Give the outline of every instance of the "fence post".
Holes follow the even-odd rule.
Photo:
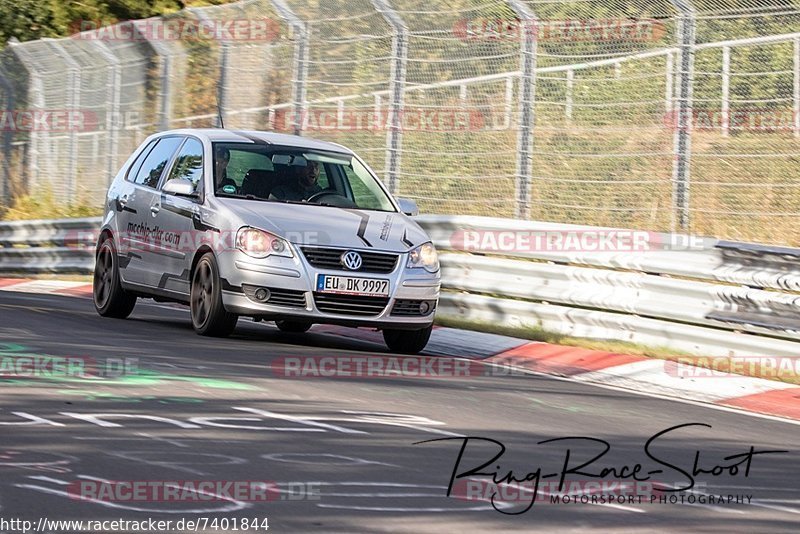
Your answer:
[[[143,19],[128,22],[131,26],[134,37],[137,41],[144,41],[160,60],[159,83],[159,96],[160,104],[158,112],[158,122],[160,130],[169,130],[172,116],[172,85],[170,79],[172,64],[171,53],[162,40],[152,34],[147,28],[142,29],[140,25],[146,25],[152,19]]]
[[[730,129],[730,58],[731,48],[725,45],[722,49],[722,100],[721,104],[722,132],[723,136],[728,137]]]
[[[41,78],[32,60],[16,38],[12,37],[8,43],[12,52],[17,58],[28,74],[28,88],[26,100],[28,107],[36,107],[43,110],[45,106],[44,101],[44,90]],[[26,152],[26,159],[25,163],[27,176],[25,182],[25,189],[37,185],[40,168],[39,163],[40,142],[47,142],[48,131],[38,132],[33,128],[29,135],[30,146]]]
[[[10,129],[6,128],[3,133],[2,154],[2,176],[0,176],[0,205],[9,206],[11,201],[11,168],[12,146],[14,132]],[[0,113],[7,112],[12,113],[15,109],[15,94],[13,86],[6,77],[4,68],[0,64],[0,84],[4,88],[6,104],[4,108],[0,108]]]
[[[63,47],[56,42],[49,41],[49,43],[59,56],[63,58],[68,65],[68,70],[69,76],[66,88],[67,94],[67,107],[70,113],[78,111],[80,106],[81,71],[81,67]],[[69,134],[69,160],[67,189],[68,201],[72,201],[76,198],[77,186],[78,156],[78,137],[76,129],[72,128]]]
[[[794,131],[795,137],[800,137],[800,37],[794,39],[794,81],[793,85],[794,99],[794,107]]]
[[[516,195],[515,218],[526,219],[530,217],[532,185],[532,150],[534,138],[535,110],[537,39],[537,18],[522,0],[508,0],[511,7],[522,24],[520,56],[521,71],[519,97],[519,127],[517,143],[516,182]]]
[[[390,69],[388,115],[387,147],[385,168],[388,188],[392,194],[397,194],[399,190],[402,140],[402,119],[404,111],[404,93],[406,77],[408,46],[408,29],[405,23],[399,15],[389,4],[387,0],[372,0],[373,5],[391,27],[393,31],[392,46],[392,61]],[[463,94],[465,100],[467,94]]]
[[[110,184],[116,173],[116,160],[119,147],[119,131],[123,126],[122,122],[125,118],[118,114],[120,109],[121,89],[121,68],[119,59],[111,52],[106,43],[102,40],[92,40],[91,42],[97,45],[99,52],[106,58],[109,63],[109,82],[106,113],[106,128],[108,136],[107,171],[108,184]],[[118,117],[120,123],[116,124],[115,117]]]
[[[308,68],[309,41],[308,30],[305,23],[294,13],[284,0],[271,0],[278,13],[290,26],[296,39],[294,51],[293,64],[294,71],[293,76],[293,117],[294,135],[302,135],[307,102],[307,84],[306,84]]]
[[[674,68],[674,55],[670,51],[666,56],[666,74],[665,105],[665,110],[670,121],[674,121],[674,117],[672,116],[673,108],[674,86],[674,79],[675,75]]]
[[[566,75],[566,97],[565,108],[566,120],[571,121],[573,114],[573,104],[574,82],[574,69],[568,69]]]
[[[227,71],[229,59],[229,50],[230,44],[226,32],[222,32],[219,37],[220,53],[218,81],[216,89],[216,111],[218,112],[214,122],[217,128],[222,128],[224,125],[226,105],[227,89],[226,85],[227,79]],[[214,23],[209,17],[204,8],[187,8],[188,11],[195,14],[201,22],[207,23],[210,27],[214,27]]]
[[[672,230],[686,232],[689,227],[689,199],[691,148],[691,129],[692,125],[694,70],[696,29],[696,13],[690,0],[670,0],[680,14],[678,25],[678,75],[677,118],[674,140],[673,191],[673,217]]]
[[[514,76],[509,75],[505,80],[505,89],[504,112],[504,117],[502,129],[511,129],[513,124],[513,116]]]

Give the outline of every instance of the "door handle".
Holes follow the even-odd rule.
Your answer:
[[[128,202],[128,195],[121,195],[123,196],[117,198],[117,203],[118,201],[119,205],[124,207]]]
[[[150,210],[153,215],[156,215],[160,210],[160,206],[156,205],[152,205],[154,206],[151,206]]]

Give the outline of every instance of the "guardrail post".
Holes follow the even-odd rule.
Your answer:
[[[291,27],[296,40],[294,49],[293,66],[294,70],[293,77],[293,117],[294,135],[302,135],[307,102],[307,86],[306,82],[308,71],[309,38],[307,26],[291,9],[284,0],[271,0],[277,12]]]
[[[538,20],[534,14],[522,0],[508,0],[509,4],[522,24],[520,56],[520,69],[521,73],[519,95],[519,126],[517,144],[516,183],[516,196],[515,217],[525,219],[530,217],[532,185],[532,150],[534,138],[533,134],[535,122],[535,108],[537,40],[537,26]]]
[[[107,169],[107,182],[109,186],[117,171],[116,164],[116,160],[119,143],[119,131],[123,124],[116,124],[115,117],[122,121],[125,119],[120,115],[116,115],[120,109],[121,77],[122,76],[120,62],[116,57],[108,48],[106,43],[101,40],[92,40],[91,42],[95,44],[102,55],[106,58],[109,63],[109,81],[106,114],[106,128],[108,136]]]
[[[722,126],[722,132],[723,136],[728,137],[730,128],[730,59],[731,49],[728,45],[722,48],[722,100],[721,104]]]
[[[692,117],[693,107],[693,96],[696,26],[696,11],[689,0],[670,0],[680,14],[678,25],[678,91],[676,111],[677,117],[674,140],[673,191],[673,231],[687,231],[689,227],[689,201]]]
[[[81,72],[81,67],[68,52],[61,47],[58,43],[50,41],[49,43],[59,56],[64,59],[68,66],[67,99],[67,107],[70,113],[79,111],[80,104]],[[78,155],[78,132],[71,127],[69,137],[70,141],[69,148],[69,158],[67,190],[68,201],[74,201],[77,189]]]
[[[387,185],[392,194],[397,194],[399,190],[402,138],[403,131],[402,120],[404,109],[404,93],[406,77],[408,46],[408,29],[404,21],[386,0],[372,0],[374,7],[384,18],[393,29],[392,48],[392,61],[390,69],[388,115],[387,147],[385,164]],[[465,90],[461,92],[462,102],[467,99]]]
[[[800,137],[800,37],[794,39],[794,77],[793,90],[794,96],[793,100],[794,122],[794,131],[795,137]]]
[[[3,132],[2,155],[2,176],[0,176],[0,205],[9,206],[11,201],[11,167],[12,145],[14,132],[10,129],[5,128]],[[6,104],[4,109],[0,107],[0,113],[7,112],[12,114],[15,109],[15,94],[13,86],[8,80],[5,74],[5,70],[0,65],[0,84],[4,89],[6,96]]]

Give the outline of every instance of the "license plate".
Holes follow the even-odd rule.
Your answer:
[[[389,280],[382,279],[347,277],[326,275],[318,275],[317,282],[317,291],[321,292],[343,294],[371,296],[389,296]]]

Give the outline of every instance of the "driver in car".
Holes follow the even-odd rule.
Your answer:
[[[323,190],[317,182],[320,174],[319,163],[309,159],[306,166],[296,166],[292,167],[293,178],[289,183],[279,186],[272,190],[269,198],[275,200],[279,200],[302,201]]]

